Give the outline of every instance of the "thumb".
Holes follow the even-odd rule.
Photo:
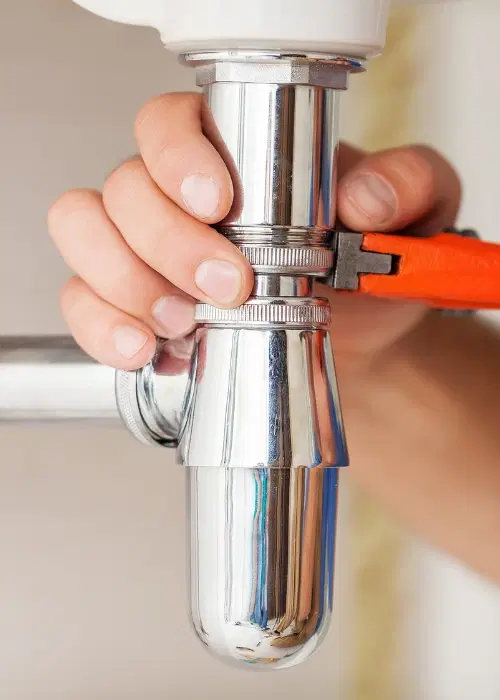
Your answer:
[[[413,148],[401,148],[375,153],[362,159],[340,179],[338,191],[338,215],[344,225],[353,230],[364,231],[393,231],[402,229],[416,222],[432,211],[436,204],[436,192],[434,170],[423,149]]]

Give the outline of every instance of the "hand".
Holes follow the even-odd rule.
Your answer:
[[[238,250],[209,226],[223,219],[231,208],[233,192],[230,176],[221,157],[203,134],[203,112],[200,94],[180,94],[158,97],[143,108],[136,121],[135,132],[140,155],[119,166],[107,179],[102,193],[79,189],[65,194],[51,207],[48,218],[49,230],[64,259],[75,274],[63,288],[61,297],[63,316],[80,347],[100,362],[122,369],[135,369],[144,365],[155,352],[155,337],[182,338],[193,329],[194,299],[226,307],[237,306],[249,296],[253,281],[252,269]],[[408,229],[421,234],[438,231],[453,223],[460,201],[460,183],[449,163],[428,148],[416,147],[392,150],[369,156],[345,144],[340,149],[338,214],[344,225],[353,230],[386,231]],[[418,304],[340,297],[322,286],[321,294],[330,296],[334,308],[332,332],[339,357],[369,357],[411,329],[426,311]]]
[[[499,416],[499,366],[500,336],[474,319],[445,319],[418,304],[344,295],[318,284],[318,292],[329,297],[333,308],[332,332],[354,477],[412,528],[499,583],[500,559],[497,543],[500,532]],[[80,190],[64,194],[49,212],[49,229],[63,256],[76,275],[62,289],[62,312],[78,344],[98,361],[118,368],[135,369],[144,365],[155,352],[155,335],[175,338],[179,360],[186,361],[190,351],[182,339],[192,331],[194,299],[228,307],[240,304],[251,294],[253,271],[236,248],[210,227],[230,211],[233,191],[229,174],[220,156],[203,134],[202,98],[197,94],[161,96],[142,109],[135,126],[140,155],[120,166],[107,180],[102,193]],[[425,146],[394,149],[369,156],[345,144],[340,148],[338,214],[345,227],[360,231],[402,231],[423,235],[441,231],[453,224],[460,202],[460,183],[449,163]]]

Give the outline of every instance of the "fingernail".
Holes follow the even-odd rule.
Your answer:
[[[187,299],[176,296],[170,297],[163,297],[156,302],[152,311],[153,316],[165,331],[168,337],[172,337],[181,336],[186,334],[194,328],[194,304]]]
[[[121,356],[127,359],[132,359],[146,344],[148,342],[148,338],[147,334],[137,328],[124,326],[116,329],[114,333],[115,345],[118,352]]]
[[[237,267],[227,261],[209,260],[202,263],[197,269],[195,275],[195,281],[199,289],[216,303],[229,304],[235,301],[240,294],[242,283],[242,277],[240,272]]]
[[[345,186],[345,191],[348,198],[357,208],[371,220],[380,224],[386,223],[392,219],[396,213],[398,204],[397,196],[395,191],[389,182],[375,174],[371,173],[364,173],[347,182]]]
[[[220,193],[218,183],[214,180],[201,174],[196,174],[188,176],[184,179],[181,185],[181,194],[184,202],[194,215],[203,219],[210,218],[216,213],[219,203]]]

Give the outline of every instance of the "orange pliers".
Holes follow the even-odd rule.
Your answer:
[[[458,233],[440,233],[428,238],[420,238],[403,235],[341,232],[337,233],[335,243],[336,251],[335,262],[330,283],[336,289],[398,299],[404,298],[419,301],[440,309],[461,310],[500,309],[500,245],[479,241],[471,230]]]

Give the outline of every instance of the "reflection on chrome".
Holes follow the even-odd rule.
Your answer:
[[[254,668],[287,668],[315,652],[328,626],[332,603],[338,467],[347,466],[348,460],[329,331],[331,316],[328,300],[315,297],[314,280],[329,280],[334,262],[339,91],[345,89],[352,63],[337,57],[227,54],[190,55],[185,62],[197,66],[197,80],[204,93],[204,132],[221,154],[231,174],[235,194],[232,209],[216,228],[240,250],[254,270],[253,295],[237,309],[216,308],[206,303],[197,304],[195,320],[199,326],[188,340],[160,341],[155,360],[136,372],[116,372],[116,405],[124,424],[144,445],[176,448],[178,461],[187,471],[190,523],[191,614],[198,637],[218,657]],[[21,353],[0,347],[0,380],[3,372],[8,389],[5,401],[0,395],[0,412],[10,417],[27,415],[29,399],[36,398],[36,415],[116,415],[109,374],[101,368],[81,368],[80,383],[73,383],[81,363],[78,353],[69,373],[60,353],[50,351],[47,371],[65,387],[64,401],[55,404],[31,365],[33,358],[47,353],[37,346]],[[105,402],[99,400],[100,387],[108,393]]]
[[[327,629],[332,606],[338,470],[298,468],[292,470],[261,468],[248,469],[192,467],[188,470],[188,492],[190,535],[191,614],[196,633],[209,650],[228,661],[283,668],[297,664],[315,651]]]

